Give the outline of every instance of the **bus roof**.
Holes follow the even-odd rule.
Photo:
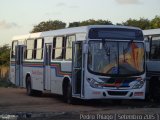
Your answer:
[[[120,28],[133,29],[137,29],[141,30],[140,29],[136,27],[126,26],[110,25],[91,25],[87,26],[83,26],[79,27],[68,28],[56,30],[46,31],[42,32],[32,33],[24,35],[21,35],[15,36],[11,39],[14,40],[20,40],[24,39],[23,40],[27,39],[36,38],[44,37],[57,36],[69,34],[72,35],[70,34],[81,33],[87,33],[90,28]]]
[[[155,36],[160,35],[160,28],[156,29],[152,29],[144,30],[143,31],[144,36]]]

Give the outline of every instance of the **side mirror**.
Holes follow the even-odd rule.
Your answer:
[[[84,44],[83,47],[83,53],[86,54],[88,53],[88,44]]]
[[[151,42],[147,41],[146,40],[145,45],[146,52],[150,52],[150,43]]]

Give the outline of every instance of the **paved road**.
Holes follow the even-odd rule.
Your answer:
[[[30,113],[46,113],[48,114],[53,113],[58,115],[65,114],[65,115],[72,114],[72,115],[68,115],[71,117],[73,114],[78,115],[83,114],[98,114],[96,113],[105,114],[132,114],[155,114],[160,113],[160,105],[154,103],[150,103],[138,100],[134,101],[128,100],[123,101],[122,104],[118,105],[114,104],[110,101],[81,101],[80,100],[81,104],[75,105],[70,105],[66,103],[63,102],[63,98],[60,96],[49,94],[45,94],[40,97],[28,96],[26,95],[26,91],[25,89],[17,88],[0,88],[0,114],[7,113],[17,113],[21,112]]]

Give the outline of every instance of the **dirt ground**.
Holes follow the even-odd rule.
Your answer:
[[[109,100],[97,101],[96,100],[90,101],[80,101],[79,104],[75,105],[71,105],[66,103],[64,103],[63,98],[60,96],[55,95],[51,94],[43,94],[41,97],[29,96],[26,95],[26,89],[18,88],[0,88],[0,115],[3,114],[30,114],[36,118],[37,116],[40,117],[48,116],[48,118],[55,118],[60,119],[66,117],[64,118],[72,119],[76,118],[79,119],[83,119],[83,115],[98,114],[157,114],[155,115],[160,114],[160,104],[156,103],[147,102],[139,100],[126,100],[122,101],[122,104],[117,104],[111,103],[113,102]],[[93,116],[88,116],[91,117],[95,117]]]

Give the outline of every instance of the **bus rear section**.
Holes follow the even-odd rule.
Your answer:
[[[23,65],[22,65],[24,58],[24,50],[26,46],[21,42],[23,41],[13,40],[11,49],[10,54],[10,81],[17,86],[24,87],[23,76]]]
[[[148,46],[146,61],[147,70],[146,74],[147,72],[147,96],[149,100],[151,100],[160,101],[160,53],[159,55],[160,51],[160,29],[150,29],[146,30],[143,30],[144,35],[145,37],[145,41]]]

